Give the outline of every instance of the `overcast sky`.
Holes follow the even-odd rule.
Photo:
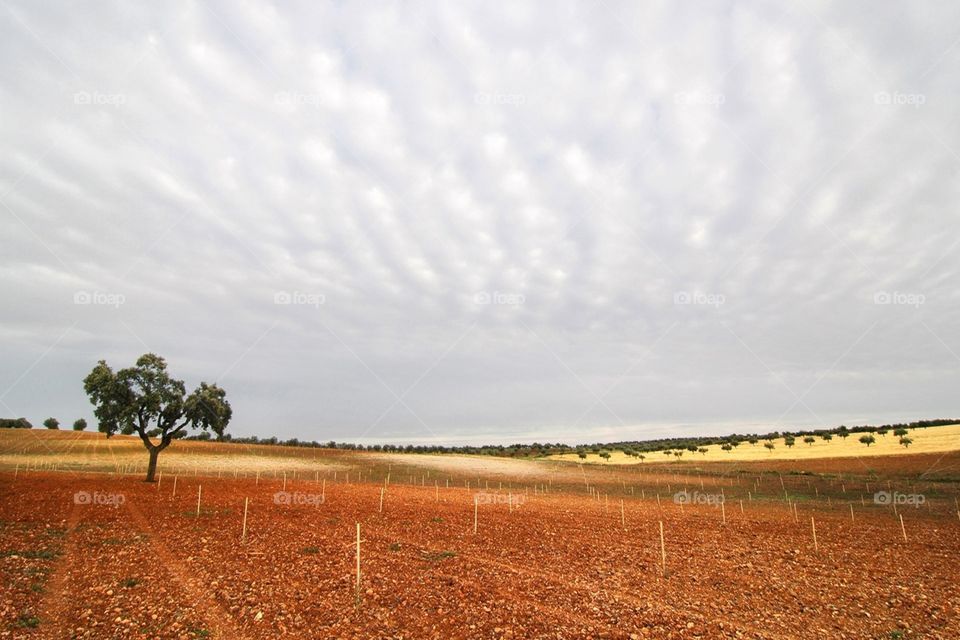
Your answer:
[[[31,419],[93,417],[80,381],[100,358],[120,369],[148,350],[161,354],[188,385],[217,380],[234,406],[234,434],[351,441],[436,442],[591,441],[960,416],[960,98],[960,4],[953,2],[649,2],[519,3],[143,2],[42,3],[26,0],[0,4],[0,414]]]

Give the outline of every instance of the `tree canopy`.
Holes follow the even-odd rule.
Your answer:
[[[84,388],[94,406],[94,414],[98,421],[98,430],[110,437],[118,432],[138,435],[150,453],[147,481],[153,481],[157,455],[175,439],[184,436],[191,429],[211,431],[221,438],[232,416],[232,410],[225,398],[225,391],[216,385],[204,382],[188,396],[184,382],[169,376],[165,359],[149,352],[139,357],[135,366],[114,372],[102,359],[84,380]],[[159,438],[156,443],[150,438]]]

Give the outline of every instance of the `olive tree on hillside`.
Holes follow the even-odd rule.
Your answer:
[[[139,357],[134,367],[113,371],[102,359],[84,380],[84,388],[95,408],[94,413],[99,422],[98,429],[109,437],[117,433],[137,433],[150,454],[146,482],[153,482],[159,453],[169,446],[172,440],[185,436],[190,429],[210,430],[221,437],[232,416],[232,410],[225,398],[225,391],[216,385],[203,382],[188,396],[183,381],[172,378],[167,372],[167,365],[162,357],[149,353]]]

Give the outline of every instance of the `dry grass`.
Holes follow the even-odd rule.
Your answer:
[[[41,467],[45,464],[54,463],[60,468],[81,471],[112,471],[120,467],[145,468],[148,458],[146,450],[139,438],[131,436],[115,436],[107,439],[103,434],[88,432],[24,430],[0,430],[0,468],[13,469],[17,464],[21,467]],[[345,470],[354,466],[348,461],[329,457],[325,450],[315,449],[205,442],[177,441],[160,455],[158,468],[173,473],[257,473],[307,472]]]
[[[794,447],[788,448],[782,438],[773,441],[775,448],[771,451],[764,447],[765,439],[754,445],[744,442],[729,452],[722,450],[719,445],[708,446],[705,454],[684,451],[681,461],[726,462],[731,461],[804,460],[823,458],[860,458],[876,456],[901,455],[907,453],[937,453],[960,450],[960,425],[944,426],[910,430],[909,437],[914,441],[907,449],[899,444],[899,438],[890,431],[884,436],[873,434],[877,442],[868,447],[858,440],[862,434],[856,433],[845,439],[836,436],[829,442],[818,438],[811,446],[803,442],[802,438],[797,438]],[[661,451],[645,453],[646,459],[642,462],[637,458],[627,456],[619,451],[610,451],[610,462],[605,462],[596,454],[590,453],[582,462],[576,453],[552,456],[554,460],[607,464],[636,464],[677,460],[674,456],[667,456]]]

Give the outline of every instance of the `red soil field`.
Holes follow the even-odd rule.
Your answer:
[[[395,465],[380,514],[380,492],[388,469],[371,465],[360,483],[290,476],[285,491],[326,495],[323,504],[275,504],[284,480],[180,476],[174,498],[169,474],[157,488],[132,475],[30,471],[0,473],[0,563],[3,577],[0,634],[2,638],[637,638],[959,638],[960,629],[960,518],[955,510],[955,483],[888,482],[869,478],[827,478],[769,474],[677,475],[674,464],[645,469],[570,470],[544,486],[483,479],[503,497],[479,504],[477,534],[473,534],[476,480],[468,490],[462,478],[404,476]],[[869,492],[877,489],[924,491],[927,500],[919,507],[875,505]],[[682,488],[725,495],[725,506],[675,504],[672,493]],[[361,525],[361,584],[356,591],[356,523]],[[250,499],[246,542],[240,542],[245,497]],[[663,523],[667,570],[661,564],[659,522]],[[523,503],[512,508],[505,499],[508,492]],[[201,514],[196,516],[198,485],[202,485]],[[77,491],[95,498],[78,505]]]

